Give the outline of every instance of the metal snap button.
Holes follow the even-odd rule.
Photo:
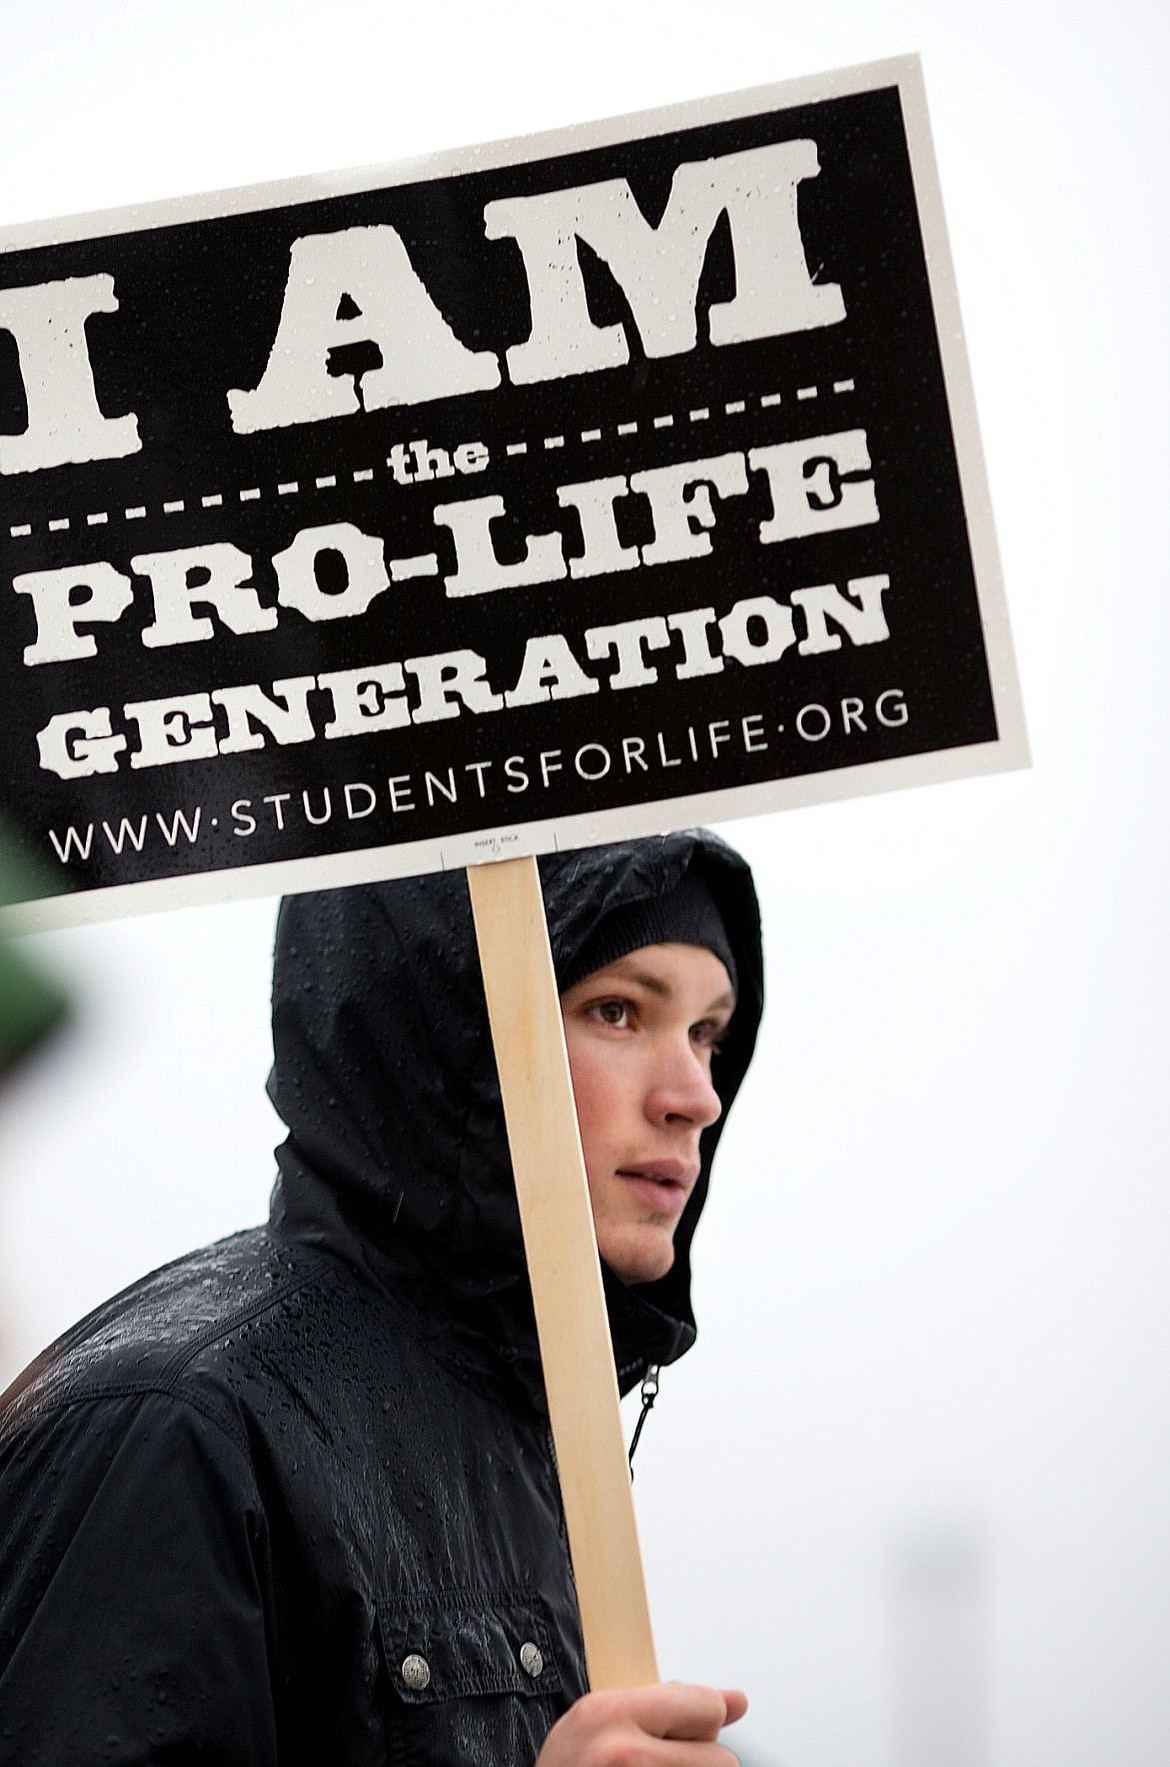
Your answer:
[[[539,1648],[530,1640],[521,1645],[519,1653],[519,1659],[521,1666],[526,1673],[533,1678],[539,1677],[543,1669],[543,1657]]]
[[[402,1677],[407,1687],[414,1691],[421,1691],[427,1688],[431,1679],[431,1673],[426,1659],[420,1655],[412,1653],[405,1658],[401,1666]]]

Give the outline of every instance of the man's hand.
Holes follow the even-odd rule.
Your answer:
[[[551,1730],[534,1767],[736,1767],[736,1757],[716,1741],[722,1727],[741,1718],[747,1707],[746,1695],[736,1690],[723,1691],[673,1682],[653,1686],[590,1693],[579,1699]]]

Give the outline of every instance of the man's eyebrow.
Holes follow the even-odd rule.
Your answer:
[[[628,966],[627,962],[619,959],[612,967],[619,972],[621,979],[640,986],[653,996],[660,998],[667,998],[673,995],[673,987],[656,974]],[[736,997],[735,992],[729,989],[722,993],[705,1009],[709,1012],[736,1008]]]
[[[621,979],[640,986],[653,995],[662,998],[670,996],[673,991],[670,984],[651,972],[636,969],[619,960],[612,967],[619,972]]]

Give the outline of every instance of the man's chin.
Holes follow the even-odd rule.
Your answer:
[[[652,1283],[664,1277],[673,1266],[675,1255],[673,1243],[662,1246],[625,1245],[603,1249],[601,1254],[604,1261],[618,1278],[627,1286],[632,1287]]]

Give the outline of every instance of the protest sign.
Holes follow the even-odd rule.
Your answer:
[[[46,925],[139,907],[412,873],[1022,763],[1024,738],[917,63],[901,61],[372,172],[310,179],[17,229],[0,240],[0,661],[8,706],[3,813],[54,881],[24,924]]]
[[[1024,735],[919,73],[904,60],[375,171],[309,179],[17,230],[0,239],[0,658],[8,712],[3,814],[53,879],[23,925],[468,866],[593,1686],[651,1679],[656,1673],[625,1474],[601,1286],[534,853],[1025,762]]]

